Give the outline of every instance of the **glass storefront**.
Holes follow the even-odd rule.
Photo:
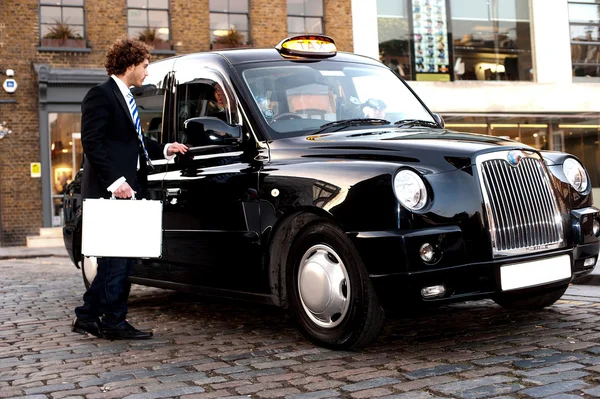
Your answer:
[[[401,76],[408,80],[421,80],[420,76],[413,69],[419,68],[423,71],[440,72],[440,65],[445,66],[450,60],[449,72],[454,80],[496,80],[529,81],[533,80],[529,6],[529,0],[472,0],[468,2],[461,0],[377,0],[379,47],[380,60]],[[439,46],[444,44],[446,35],[451,39],[449,49],[451,53],[439,53]],[[424,14],[428,19],[415,18]],[[447,10],[447,15],[443,15],[443,10]],[[429,17],[428,10],[433,12]]]
[[[487,116],[475,115],[443,114],[447,129],[459,131],[493,135],[507,138],[518,141],[540,150],[560,151],[569,153],[577,157],[586,168],[590,176],[592,187],[600,189],[600,174],[598,170],[600,163],[600,114],[571,115],[567,116],[553,115],[546,116],[536,115],[511,115],[505,116],[491,115]]]
[[[52,226],[59,226],[63,225],[62,195],[65,191],[67,186],[73,179],[75,175],[80,168],[83,153],[80,140],[81,118],[81,113],[49,113],[50,145],[50,170],[52,201]]]

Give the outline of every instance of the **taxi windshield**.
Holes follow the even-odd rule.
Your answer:
[[[435,126],[435,121],[430,113],[394,73],[383,67],[357,63],[326,61],[302,64],[289,62],[258,66],[245,66],[241,74],[264,121],[268,126],[273,139],[309,134],[323,130],[323,126],[327,124],[336,126],[336,130],[354,126],[373,126],[390,125],[402,120],[421,121]],[[343,121],[349,121],[346,127]]]

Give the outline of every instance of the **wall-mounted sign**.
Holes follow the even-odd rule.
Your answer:
[[[18,86],[18,85],[15,79],[9,78],[8,78],[4,81],[3,86],[4,90],[9,93],[14,93],[16,90]]]
[[[450,64],[450,59],[448,41],[448,32],[446,0],[412,0],[412,23],[414,38],[414,63],[415,77],[417,81],[423,80],[434,81],[451,81]]]
[[[37,178],[41,177],[41,163],[37,162],[30,164],[30,173],[32,178]]]

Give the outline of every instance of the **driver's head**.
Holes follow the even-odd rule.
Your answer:
[[[386,104],[381,100],[374,99],[370,98],[362,105],[362,109],[365,117],[370,118],[379,118],[381,119],[385,117]]]
[[[221,108],[226,108],[226,97],[222,87],[218,84],[216,84],[215,87],[215,93],[214,91],[215,98],[218,104]]]

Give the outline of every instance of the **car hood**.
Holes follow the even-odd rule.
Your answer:
[[[445,129],[414,128],[399,128],[363,129],[279,139],[270,143],[272,160],[291,157],[298,157],[308,161],[325,158],[397,163],[410,165],[425,172],[438,173],[451,171],[473,165],[477,156],[485,153],[513,149],[536,150],[518,142],[493,136],[458,132]]]

